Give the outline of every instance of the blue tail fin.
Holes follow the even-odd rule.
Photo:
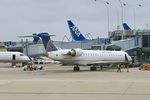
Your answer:
[[[77,27],[73,24],[71,20],[69,20],[67,21],[70,31],[71,35],[74,41],[82,41],[87,39],[82,35]]]
[[[41,38],[44,45],[45,49],[47,52],[52,51],[56,51],[57,49],[53,43],[53,42],[50,37],[52,35],[47,34],[49,33],[43,32],[45,33],[40,33],[36,36],[39,36]]]
[[[37,44],[40,39],[39,36],[38,37],[36,33],[33,33],[33,43],[36,44]]]
[[[128,23],[124,23],[123,24],[122,23],[124,30],[131,30],[131,28],[126,24]]]

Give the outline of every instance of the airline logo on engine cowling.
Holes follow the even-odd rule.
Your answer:
[[[70,27],[73,32],[79,37],[81,33],[80,32],[76,26],[71,26],[73,27]]]

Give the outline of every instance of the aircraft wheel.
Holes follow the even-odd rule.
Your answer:
[[[96,71],[98,69],[95,67],[91,67],[90,70],[92,71]]]
[[[43,66],[42,66],[38,69],[42,70],[43,68]]]
[[[74,67],[74,71],[79,71],[81,69],[78,67]]]
[[[35,70],[36,70],[36,67],[32,68]]]

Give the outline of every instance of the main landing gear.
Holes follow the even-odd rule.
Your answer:
[[[94,64],[91,68],[90,66],[90,70],[93,71],[97,71],[97,67],[94,66]]]
[[[74,66],[73,70],[76,71],[80,71],[80,69],[78,65],[74,65]]]
[[[76,71],[80,71],[80,69],[79,65],[74,65],[74,66],[73,70]],[[93,71],[97,71],[97,67],[94,65],[93,64],[91,68],[90,66],[90,70]]]

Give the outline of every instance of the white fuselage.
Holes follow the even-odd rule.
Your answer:
[[[67,55],[67,52],[71,50],[69,49],[64,49],[56,51],[48,52],[49,59],[50,58],[54,60],[59,61],[65,64],[69,64],[73,65],[77,64],[78,65],[85,65],[100,64],[115,63],[122,63],[131,62],[132,60],[131,58],[126,52],[122,51],[109,51],[93,50],[82,50],[83,54],[82,52],[82,55],[78,56],[75,56],[73,57],[69,55]]]
[[[23,53],[17,52],[0,52],[0,62],[28,62],[32,60],[27,56],[26,57]]]

